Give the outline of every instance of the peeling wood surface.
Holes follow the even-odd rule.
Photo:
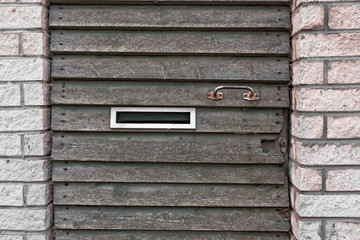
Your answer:
[[[201,207],[285,207],[289,206],[287,194],[287,185],[276,186],[272,185],[268,186],[264,185],[213,185],[195,184],[191,185],[175,184],[141,184],[137,183],[133,184],[119,183],[55,183],[54,204],[59,205],[74,205],[81,206],[85,205],[106,206],[148,206]]]
[[[289,228],[288,215],[288,210],[283,208],[181,208],[159,207],[73,207],[55,206],[55,225],[57,228],[74,229],[104,229],[108,230],[112,229],[125,230],[175,230],[192,231],[196,230],[207,231],[272,231],[287,232]]]
[[[128,240],[205,240],[217,240],[221,239],[232,240],[287,240],[290,238],[288,233],[275,233],[267,232],[263,233],[255,232],[208,232],[203,231],[199,232],[189,231],[186,232],[182,231],[95,231],[73,230],[68,230],[64,231],[60,230],[56,230],[56,239],[59,240]]]
[[[125,105],[129,106],[150,105],[154,103],[158,106],[166,106],[211,107],[250,107],[254,108],[261,107],[282,107],[287,108],[289,104],[289,97],[288,86],[284,84],[261,84],[246,84],[253,88],[256,92],[260,94],[260,100],[256,101],[249,101],[243,100],[242,95],[248,90],[223,90],[225,98],[220,101],[213,101],[206,98],[206,94],[210,89],[214,89],[222,83],[193,83],[165,82],[113,82],[109,81],[95,82],[71,81],[58,81],[53,84],[52,104],[59,104],[94,105]],[[232,85],[229,83],[224,83],[222,84],[227,85]]]
[[[52,0],[50,14],[53,89],[52,96],[52,128],[54,132],[52,150],[56,239],[123,240],[145,239],[150,240],[244,239],[248,240],[289,239],[288,188],[285,173],[285,157],[279,152],[278,138],[284,124],[283,111],[289,104],[288,84],[290,80],[289,65],[289,0],[155,0]],[[142,107],[197,107],[197,130],[159,130],[110,129],[110,110],[111,106],[118,107],[137,106]],[[250,85],[260,94],[260,101],[250,102],[242,99],[242,90],[223,90],[225,98],[219,102],[206,99],[207,91],[221,85]]]
[[[216,29],[220,30],[227,29],[237,30],[246,29],[263,29],[288,30],[290,26],[289,15],[289,7],[271,6],[195,6],[179,6],[159,5],[155,6],[133,5],[119,5],[115,6],[99,5],[80,6],[76,5],[62,6],[64,5],[56,5],[51,7],[50,22],[50,27],[55,29],[58,28],[64,29],[79,28],[94,28],[109,29],[120,28],[131,29],[195,29],[199,30]]]
[[[162,56],[88,56],[68,56],[56,55],[53,58],[52,71],[52,78],[57,79],[80,79],[88,81],[97,79],[122,80],[161,80],[166,81],[173,80],[200,81],[204,82],[209,81],[214,81],[218,82],[229,81],[237,82],[241,81],[278,82],[286,83],[290,81],[289,66],[288,58],[279,57],[277,58],[250,57],[246,58],[241,57],[211,57],[185,56],[181,57],[177,56],[170,56],[166,57]]]
[[[282,127],[282,113],[281,109],[268,109],[260,110],[256,109],[224,108],[220,109],[216,108],[197,108],[196,117],[196,129],[192,130],[179,130],[183,132],[200,132],[227,133],[237,133],[241,134],[258,133],[279,133]],[[116,132],[135,131],[130,129],[110,129],[110,107],[72,106],[54,106],[52,108],[52,128],[56,131],[111,131]],[[167,130],[167,132],[180,131],[175,129],[176,130]],[[139,131],[150,131],[148,130],[136,130]],[[157,130],[161,131],[165,130]]]
[[[49,2],[52,4],[119,4],[123,5],[130,4],[173,4],[177,5],[181,4],[197,5],[201,5],[205,4],[210,5],[284,5],[289,6],[291,0],[100,0],[102,1],[96,0],[50,0]]]
[[[285,184],[285,178],[283,175],[285,170],[282,165],[241,165],[219,164],[200,164],[160,163],[141,163],[135,162],[131,163],[111,162],[97,162],[81,161],[83,162],[53,161],[53,173],[52,180],[55,182],[77,182],[134,183],[195,183],[208,184],[212,183],[217,184]]]
[[[113,54],[170,55],[256,55],[286,56],[289,52],[289,34],[286,32],[217,32],[211,31],[207,32],[175,31],[101,31],[97,31],[53,30],[51,35],[52,39],[50,46],[51,52],[57,54],[64,54],[68,53],[75,54],[97,54],[102,53]]]
[[[178,133],[174,134],[164,133],[128,133],[106,134],[55,133],[54,137],[52,155],[52,160],[95,161],[118,162],[159,162],[164,163],[168,162],[179,163],[183,162],[192,163],[223,163],[258,164],[262,163],[273,164],[280,164],[284,163],[283,156],[276,150],[275,141],[274,141],[273,150],[268,152],[263,149],[261,142],[262,140],[275,140],[276,136],[272,135],[260,135],[255,136],[219,134],[184,134]]]

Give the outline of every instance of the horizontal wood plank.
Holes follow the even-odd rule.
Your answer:
[[[278,30],[282,29],[286,31],[290,25],[289,15],[289,7],[272,6],[261,7],[257,6],[248,7],[236,6],[163,6],[146,6],[126,5],[118,6],[96,5],[85,6],[73,5],[68,6],[58,5],[53,5],[51,8],[49,23],[51,28],[70,29],[99,29],[108,28],[112,29],[116,28],[135,29],[182,29],[186,30],[193,29],[203,30],[210,29],[217,29],[221,30],[228,29],[234,29],[238,30],[245,29],[273,29]]]
[[[147,183],[207,183],[230,184],[285,184],[284,167],[281,165],[241,165],[219,164],[196,164],[160,163],[125,163],[103,162],[83,162],[54,161],[52,179],[55,182],[100,182]],[[174,158],[178,157],[175,154]]]
[[[287,108],[289,105],[289,95],[288,86],[284,84],[268,84],[266,85],[242,84],[247,86],[251,86],[256,92],[260,94],[260,100],[254,101],[243,100],[242,95],[248,90],[223,90],[225,98],[220,101],[214,101],[206,98],[206,94],[209,90],[223,84],[221,83],[192,83],[166,82],[117,82],[103,81],[99,82],[77,81],[57,81],[53,84],[51,100],[53,104],[100,105],[109,105],[146,106],[155,104],[158,106],[182,106],[195,107],[199,106],[218,107],[280,107]],[[228,84],[224,83],[224,85],[236,86],[236,84]]]
[[[237,133],[241,134],[256,133],[279,133],[282,127],[283,118],[281,109],[248,109],[230,108],[226,109],[210,108],[196,108],[196,129],[192,130],[180,130],[182,132],[200,132],[227,133]],[[122,129],[110,128],[110,107],[103,107],[98,106],[95,108],[91,106],[64,106],[54,105],[52,108],[52,129],[56,131],[119,131],[125,132],[134,131],[130,129]],[[138,129],[136,131],[158,131],[156,130],[146,130]],[[169,132],[178,130],[166,130]],[[157,130],[162,132],[165,130]]]
[[[125,240],[196,240],[218,240],[220,239],[233,240],[289,240],[289,234],[280,232],[276,233],[269,232],[263,233],[257,232],[203,232],[205,231],[197,232],[169,231],[100,231],[72,230],[56,230],[56,240]]]
[[[53,138],[52,155],[52,160],[77,161],[98,161],[121,162],[143,162],[180,163],[184,162],[191,163],[249,163],[260,164],[258,163],[280,164],[284,162],[284,158],[277,149],[274,135],[250,135],[216,134],[191,134],[141,133],[85,134],[75,133],[55,133]],[[270,148],[264,148],[262,144],[265,141],[271,143]]]
[[[120,5],[127,4],[195,4],[199,5],[203,4],[220,5],[288,5],[290,4],[290,0],[50,0],[49,2],[53,4],[122,4]]]
[[[89,81],[95,79],[106,79],[115,80],[122,79],[126,80],[130,79],[139,80],[166,80],[217,81],[233,81],[235,82],[244,80],[274,82],[289,82],[290,78],[288,62],[288,58],[263,58],[255,57],[249,58],[227,57],[162,57],[158,56],[146,57],[127,56],[119,57],[102,56],[98,57],[94,56],[85,57],[63,56],[54,56],[52,67],[52,78],[57,79],[85,79]]]
[[[100,229],[109,230],[113,229],[130,230],[180,230],[189,231],[193,230],[212,231],[281,231],[285,232],[289,230],[288,215],[288,208],[186,208],[154,207],[87,207],[55,206],[55,228],[60,229]]]
[[[223,185],[165,184],[147,184],[107,183],[56,183],[54,187],[54,205],[68,205],[89,206],[93,205],[100,206],[150,206],[197,207],[288,207],[288,194],[286,185],[277,186],[271,185]]]
[[[207,32],[199,31],[194,32],[184,31],[95,31],[53,30],[51,35],[52,39],[50,49],[53,54],[111,54],[166,55],[214,55],[258,55],[287,56],[289,53],[289,34],[286,32],[215,32],[211,31]]]

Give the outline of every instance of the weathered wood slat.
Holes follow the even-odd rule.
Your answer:
[[[289,15],[289,7],[269,6],[264,7],[214,6],[150,6],[136,6],[132,5],[112,6],[101,5],[79,6],[78,5],[72,6],[55,5],[51,7],[50,18],[50,27],[65,29],[103,28],[150,29],[197,29],[201,30],[212,29],[268,29],[287,30],[290,24]]]
[[[222,5],[289,5],[291,0],[50,0],[50,3],[55,4],[201,4]]]
[[[261,58],[255,57],[249,58],[227,57],[158,57],[160,56],[144,57],[127,56],[119,57],[100,57],[90,56],[86,57],[58,56],[54,55],[52,69],[52,78],[57,79],[84,79],[88,80],[99,79],[109,79],[113,80],[122,79],[126,80],[131,79],[141,80],[145,79],[162,80],[188,80],[197,81],[209,80],[222,81],[236,81],[243,80],[277,82],[289,82],[290,78],[288,62],[288,58]]]
[[[158,106],[182,106],[237,107],[282,107],[287,108],[289,105],[289,99],[288,86],[284,84],[272,84],[263,85],[245,84],[251,86],[256,92],[260,94],[260,100],[256,101],[247,101],[242,99],[242,95],[247,90],[224,90],[224,99],[220,101],[213,101],[206,98],[206,94],[209,90],[223,84],[221,83],[192,83],[166,82],[115,82],[103,81],[99,82],[77,81],[57,81],[53,84],[52,93],[52,104],[59,104],[104,105],[125,105],[130,106],[151,105],[155,104]],[[235,85],[230,83],[229,85]]]
[[[230,184],[285,184],[284,169],[283,165],[238,165],[216,164],[188,164],[166,163],[123,163],[101,162],[68,162],[54,161],[52,179],[55,182],[122,182],[129,183],[133,182],[142,183],[207,183]]]
[[[90,205],[105,206],[152,206],[197,207],[195,206],[204,207],[288,207],[288,194],[286,185],[279,186],[269,185],[224,185],[164,184],[154,184],[100,183],[56,183],[54,194],[54,205],[71,205],[86,206]]]
[[[147,133],[125,133],[103,134],[55,133],[53,138],[52,157],[53,160],[76,161],[98,161],[121,162],[143,162],[180,163],[184,162],[191,163],[250,163],[280,164],[284,162],[283,156],[276,149],[276,136],[272,135],[250,135],[216,134],[191,134]],[[263,140],[272,143],[269,149],[262,146]]]
[[[194,232],[172,231],[102,231],[66,230],[56,230],[56,240],[125,240],[206,240],[218,240],[220,239],[233,240],[289,240],[289,234],[285,233],[274,233],[268,232],[264,233],[238,232]]]
[[[212,54],[223,55],[260,55],[285,56],[289,54],[289,34],[286,32],[215,32],[211,31],[207,32],[171,31],[85,31],[63,30],[53,30],[50,48],[53,54],[96,54],[103,53],[112,54],[167,55],[205,55]]]
[[[226,109],[210,108],[197,108],[196,113],[196,129],[192,130],[180,130],[183,132],[202,132],[225,133],[237,133],[241,134],[254,133],[279,133],[282,127],[282,109],[248,109],[230,108]],[[60,106],[54,105],[52,108],[52,129],[56,131],[117,131],[128,132],[134,130],[128,129],[110,129],[110,107],[76,106]],[[175,129],[166,131],[180,131]],[[148,131],[150,130],[135,130],[137,131]]]
[[[56,206],[55,209],[55,227],[58,229],[104,229],[108,230],[112,229],[133,230],[180,230],[189,231],[193,230],[214,231],[281,231],[285,232],[289,230],[288,215],[288,208],[186,208],[152,207],[70,207]]]

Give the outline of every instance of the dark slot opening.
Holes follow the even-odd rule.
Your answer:
[[[116,115],[116,123],[135,123],[142,124],[153,123],[157,123],[162,124],[160,123],[169,124],[190,124],[190,112],[117,112]]]

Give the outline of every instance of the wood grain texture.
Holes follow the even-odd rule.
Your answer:
[[[192,32],[188,31],[94,31],[86,30],[82,31],[66,30],[53,30],[51,35],[52,39],[50,46],[52,54],[100,54],[104,53],[109,54],[169,55],[211,55],[215,54],[220,55],[270,55],[285,56],[289,54],[289,34],[286,32],[217,32],[211,31],[207,32],[199,31]]]
[[[288,208],[186,208],[156,207],[87,207],[55,206],[55,228],[60,229],[101,229],[108,230],[112,229],[131,230],[179,230],[190,231],[194,230],[211,231],[279,231],[286,232],[289,230],[288,215]]]
[[[288,86],[284,84],[269,84],[265,85],[243,84],[252,87],[256,92],[260,94],[260,100],[256,101],[249,101],[243,100],[242,95],[248,90],[223,90],[225,98],[220,101],[214,101],[206,98],[206,94],[209,90],[221,85],[228,85],[233,86],[236,84],[230,83],[192,83],[166,82],[125,82],[103,81],[99,82],[77,81],[57,81],[53,84],[52,93],[52,104],[109,105],[146,106],[150,105],[165,106],[220,107],[280,107],[287,108],[289,105],[289,97]]]
[[[272,6],[255,6],[250,7],[230,6],[163,6],[165,5],[149,6],[145,5],[139,6],[130,5],[112,6],[101,5],[79,6],[73,6],[53,5],[51,8],[49,24],[51,28],[72,29],[112,29],[116,28],[135,29],[182,29],[186,30],[193,29],[201,30],[214,29],[225,30],[257,29],[288,30],[290,23],[289,17],[290,15],[288,7]]]
[[[229,108],[225,109],[211,108],[196,108],[196,129],[192,130],[180,130],[183,132],[200,132],[227,133],[237,133],[241,134],[256,133],[279,133],[282,127],[282,109],[249,109]],[[110,107],[76,106],[64,106],[54,105],[52,108],[52,129],[55,131],[113,131],[124,132],[135,131],[130,129],[110,129]],[[166,131],[180,131],[175,129]],[[146,130],[135,130],[138,131],[150,131],[145,129]]]
[[[231,81],[235,82],[247,80],[255,81],[278,82],[289,82],[290,78],[288,62],[288,58],[260,58],[256,57],[248,58],[226,57],[166,57],[154,56],[150,57],[130,56],[114,57],[108,56],[104,57],[86,56],[59,56],[55,55],[53,58],[52,69],[52,78],[57,79],[85,79],[89,81],[95,79],[126,80],[161,80],[165,81],[172,80],[199,81]]]
[[[150,206],[197,207],[289,207],[286,185],[277,186],[271,185],[223,185],[185,184],[147,184],[107,183],[56,183],[54,194],[54,205],[68,205],[89,206],[93,205],[100,206]]]
[[[255,233],[247,232],[203,232],[205,231],[197,232],[169,231],[108,231],[104,231],[64,230],[56,230],[56,240],[218,240],[220,239],[233,240],[289,240],[289,234],[277,232],[278,233],[265,232],[267,233],[253,232]]]
[[[203,164],[155,163],[125,163],[103,162],[70,162],[54,161],[52,179],[55,182],[109,182],[138,183],[198,183],[237,184],[285,184],[284,166],[280,165],[241,165],[219,164]]]
[[[147,133],[123,133],[105,134],[55,133],[53,139],[52,156],[52,160],[97,161],[122,162],[159,162],[163,163],[167,162],[178,163],[186,162],[191,163],[243,163],[256,164],[263,163],[276,164],[285,162],[283,157],[276,148],[275,135],[252,135],[212,134],[191,134]],[[271,150],[265,150],[262,145],[263,140],[274,141]]]
[[[204,4],[213,5],[284,5],[288,6],[290,4],[290,0],[50,0],[49,2],[53,4],[122,4],[120,5],[127,4],[178,4],[195,4],[200,5]]]

